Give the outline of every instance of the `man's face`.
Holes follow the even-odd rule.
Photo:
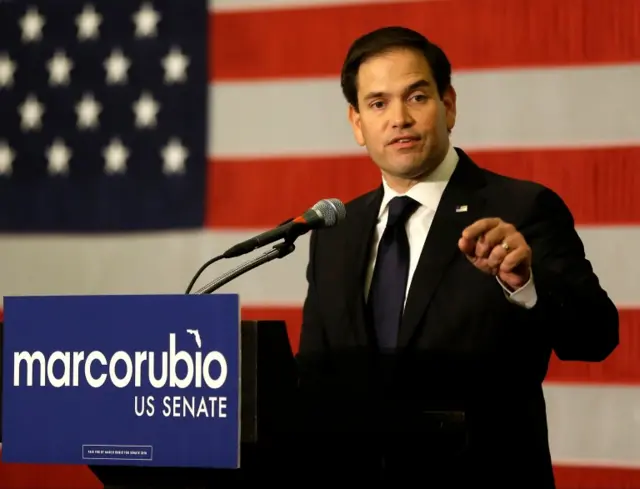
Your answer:
[[[357,78],[359,113],[350,105],[349,118],[358,144],[366,147],[372,159],[382,171],[389,184],[401,186],[403,180],[414,180],[431,171],[442,161],[448,149],[449,141],[449,132],[455,124],[456,108],[456,95],[452,87],[440,98],[428,61],[417,51],[406,49],[397,49],[368,59],[360,67]]]

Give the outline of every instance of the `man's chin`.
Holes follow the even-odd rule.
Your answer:
[[[431,170],[428,165],[426,165],[421,161],[414,161],[414,162],[395,165],[393,169],[393,173],[397,178],[414,179],[418,179],[422,177]]]

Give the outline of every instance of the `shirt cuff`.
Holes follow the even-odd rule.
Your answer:
[[[497,276],[496,278],[498,282],[502,287],[506,297],[509,301],[524,308],[529,309],[533,308],[537,301],[537,294],[534,283],[532,271],[530,269],[530,276],[528,281],[520,288],[512,292]]]

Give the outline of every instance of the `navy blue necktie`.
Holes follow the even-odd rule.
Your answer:
[[[399,329],[404,307],[404,301],[409,269],[409,244],[405,229],[405,224],[410,215],[418,208],[419,203],[411,198],[402,196],[393,198],[389,204],[388,221],[378,247],[376,262],[367,302],[380,350],[384,352],[393,351],[396,347]]]

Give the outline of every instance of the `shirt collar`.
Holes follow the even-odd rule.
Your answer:
[[[422,205],[434,211],[436,210],[446,186],[458,163],[459,157],[452,144],[450,144],[446,156],[436,169],[415,185],[404,194],[399,193],[389,187],[385,179],[383,178],[383,185],[384,195],[380,206],[379,217],[387,210],[386,209],[391,199],[397,196],[404,195],[411,197]]]

